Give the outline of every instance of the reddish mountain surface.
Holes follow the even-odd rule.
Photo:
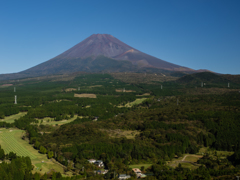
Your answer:
[[[194,70],[188,68],[173,64],[154,57],[144,53],[124,43],[111,35],[107,34],[94,34],[89,37],[73,47],[58,56],[54,58],[60,59],[83,58],[91,57],[95,58],[100,55],[117,60],[122,60],[129,61],[134,65],[138,67],[148,67],[177,71],[192,71]]]
[[[12,74],[5,74],[0,76],[0,80],[21,78],[55,74],[71,73],[80,71],[89,72],[98,72],[102,71],[113,72],[124,72],[128,71],[135,72],[165,72],[180,71],[184,73],[192,73],[198,71],[185,67],[170,63],[144,53],[124,43],[111,35],[105,34],[94,34],[89,37],[73,47],[52,59],[51,59],[36,66],[21,72]]]

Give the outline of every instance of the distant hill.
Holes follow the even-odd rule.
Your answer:
[[[48,75],[56,74],[71,73],[80,71],[91,72],[99,72],[103,71],[116,72],[122,72],[126,71],[133,72],[160,72],[164,71],[171,72],[182,72],[177,74],[180,78],[184,73],[188,73],[199,72],[192,69],[171,63],[157,58],[144,53],[124,43],[111,35],[107,34],[93,34],[78,44],[69,49],[61,54],[49,60],[24,71],[18,73],[10,74],[6,74],[0,75],[0,80],[12,79],[30,77]],[[200,70],[201,72],[206,70]]]
[[[221,76],[232,82],[240,84],[240,75],[235,75],[225,74],[227,75],[223,75]]]
[[[183,84],[200,85],[202,82],[206,84],[226,84],[233,81],[230,81],[232,80],[226,78],[226,77],[222,75],[218,75],[214,73],[208,72],[203,72],[199,73],[189,74],[182,77],[177,80],[178,83]]]

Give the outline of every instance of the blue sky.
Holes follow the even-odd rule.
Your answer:
[[[18,72],[24,70],[48,60],[54,57],[75,45],[91,35],[99,33],[110,34],[129,45],[141,51],[169,62],[195,69],[207,69],[215,72],[227,74],[240,74],[240,0],[126,0],[50,0],[32,1],[34,0],[10,1],[0,1],[0,74]]]

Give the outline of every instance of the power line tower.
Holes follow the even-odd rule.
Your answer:
[[[162,84],[161,86],[161,90],[163,88]]]
[[[203,87],[203,82],[201,82],[201,87]]]
[[[15,103],[13,104],[17,104],[17,95],[15,95]]]
[[[16,92],[16,87],[14,87],[14,92]]]
[[[228,83],[228,88],[230,88],[230,83]]]
[[[78,91],[80,91],[80,87],[78,87]]]

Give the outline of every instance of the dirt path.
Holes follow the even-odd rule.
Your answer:
[[[192,156],[201,158],[202,157],[204,156],[196,155],[185,155],[183,159],[180,161],[184,161],[187,156]]]

